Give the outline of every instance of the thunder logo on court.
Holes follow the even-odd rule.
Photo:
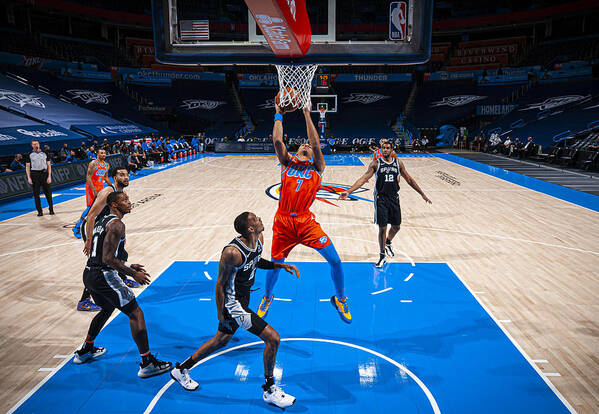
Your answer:
[[[349,188],[350,186],[340,184],[322,183],[322,184],[316,195],[316,200],[332,205],[339,206],[332,201],[338,200],[339,194]],[[280,182],[267,188],[265,192],[270,197],[276,200],[279,200],[280,194]],[[355,195],[369,190],[365,188],[359,188],[349,195],[346,201],[356,201],[360,200],[365,201],[372,202],[372,200]]]

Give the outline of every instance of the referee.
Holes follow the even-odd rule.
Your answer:
[[[33,150],[26,161],[26,172],[29,184],[32,185],[36,208],[39,216],[43,216],[40,198],[40,187],[43,187],[49,209],[49,214],[54,216],[52,197],[50,184],[51,182],[51,164],[46,153],[40,150],[40,144],[38,140],[32,140],[31,145]]]

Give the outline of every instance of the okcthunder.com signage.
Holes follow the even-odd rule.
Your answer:
[[[323,183],[316,196],[316,200],[332,205],[336,206],[338,205],[332,202],[338,200],[340,193],[347,190],[350,186],[339,184]],[[270,197],[276,200],[279,200],[280,194],[280,182],[267,188],[265,192]],[[355,195],[369,190],[365,188],[359,188],[351,194],[346,201],[356,201],[360,200],[365,201],[372,202],[372,200]]]

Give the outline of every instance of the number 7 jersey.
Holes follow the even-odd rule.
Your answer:
[[[321,186],[321,175],[315,168],[312,160],[300,160],[297,156],[293,156],[288,165],[281,173],[281,183],[278,210],[289,215],[298,215],[305,214],[309,209],[316,197],[317,193]]]

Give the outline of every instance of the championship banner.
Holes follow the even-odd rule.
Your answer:
[[[88,165],[91,160],[85,160],[67,164],[58,164],[52,166],[52,181],[51,186],[52,188],[75,182],[85,182]],[[7,173],[0,175],[0,200],[4,200],[9,198],[32,193],[32,187],[28,184],[26,174],[23,169],[22,171]],[[125,157],[121,154],[107,156],[106,160],[111,167],[120,167],[125,168],[127,164]]]

